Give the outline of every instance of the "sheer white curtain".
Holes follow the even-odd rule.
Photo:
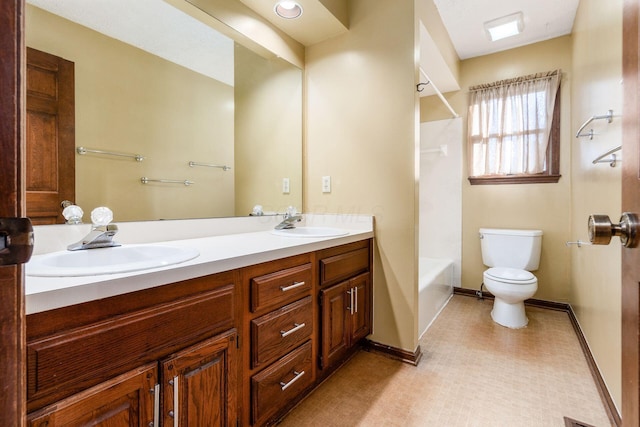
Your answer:
[[[555,100],[561,77],[561,69],[543,73],[471,87],[470,102],[468,118],[468,133],[470,176],[475,177],[484,176],[529,175],[543,173],[547,169],[546,155],[553,115]]]

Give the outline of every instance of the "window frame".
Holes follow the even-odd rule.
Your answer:
[[[560,82],[556,96],[550,134],[546,154],[546,159],[548,163],[547,171],[537,174],[494,175],[481,176],[475,177],[469,176],[468,179],[471,185],[488,185],[513,184],[558,183],[561,177],[560,170],[560,117],[561,93],[562,83]],[[471,153],[467,149],[467,155],[471,157]]]

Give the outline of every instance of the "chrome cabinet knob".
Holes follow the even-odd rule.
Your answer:
[[[588,230],[589,240],[592,244],[601,245],[605,245],[609,244],[613,236],[619,236],[623,247],[632,248],[638,246],[638,226],[639,222],[638,215],[626,212],[621,215],[619,224],[613,224],[607,215],[594,214],[589,216],[588,225]]]

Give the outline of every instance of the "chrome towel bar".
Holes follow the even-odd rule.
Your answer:
[[[222,165],[218,165],[206,163],[200,163],[192,161],[189,161],[188,163],[190,167],[198,166],[216,168],[220,168],[224,170],[222,171],[227,171],[231,169],[231,167],[230,166]]]
[[[163,183],[178,184],[182,184],[186,186],[191,186],[189,185],[195,184],[195,182],[188,180],[181,180],[159,179],[153,179],[145,177],[141,177],[141,180],[140,178],[142,184],[146,184],[152,182]]]
[[[135,159],[138,162],[142,162],[145,157],[139,154],[132,154],[116,152],[107,151],[95,149],[88,148],[80,146],[81,147],[77,147],[76,151],[79,155],[83,155],[88,153],[92,153],[96,154],[113,156],[126,157]]]
[[[597,120],[601,120],[606,119],[607,123],[611,123],[613,118],[613,110],[608,110],[607,114],[603,115],[595,115],[588,119],[579,129],[576,134],[576,138],[588,136],[591,141],[593,139],[594,133],[593,129],[586,133],[582,133],[585,127],[589,125],[592,121]]]
[[[610,150],[593,160],[592,164],[603,163],[608,163],[611,167],[615,167],[620,160],[622,159],[618,157],[614,153],[619,151],[623,148],[621,145]]]

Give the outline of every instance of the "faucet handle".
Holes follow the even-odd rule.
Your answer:
[[[82,224],[82,217],[84,213],[82,209],[79,206],[71,204],[66,206],[63,210],[62,213],[65,219],[67,224]]]
[[[292,206],[289,206],[286,210],[284,214],[284,218],[286,219],[291,218],[297,215],[298,212],[297,211],[296,207]]]
[[[109,224],[113,219],[113,212],[109,208],[105,207],[96,207],[91,213],[91,219],[94,226],[105,226]]]

